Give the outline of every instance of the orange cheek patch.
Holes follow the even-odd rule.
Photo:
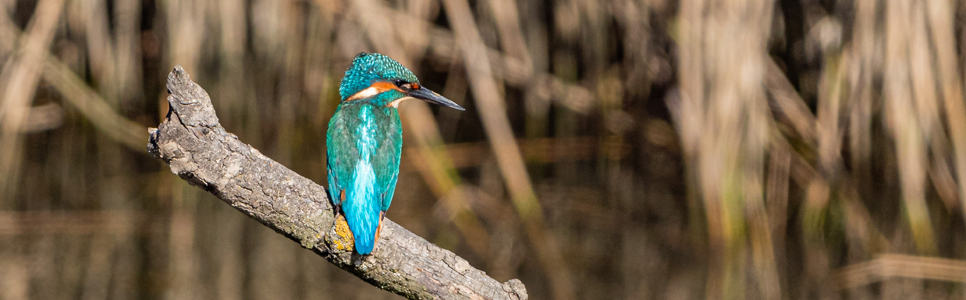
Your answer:
[[[388,82],[378,81],[373,83],[367,88],[360,91],[347,98],[345,101],[350,101],[367,98],[381,93],[393,89],[403,91],[397,87],[393,84]]]
[[[378,82],[374,82],[370,87],[375,88],[381,91],[386,91],[392,89],[401,90],[393,84],[388,82],[382,81],[376,81]]]

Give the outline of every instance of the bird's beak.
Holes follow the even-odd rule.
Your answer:
[[[411,97],[423,100],[428,102],[463,111],[465,110],[463,107],[437,93],[430,90],[424,87],[420,86],[419,89],[412,90],[407,93]]]

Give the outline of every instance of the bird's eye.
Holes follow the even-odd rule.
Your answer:
[[[416,83],[412,83],[405,80],[400,79],[396,79],[396,80],[392,82],[399,88],[407,91],[411,90],[415,90],[419,89],[419,85]]]

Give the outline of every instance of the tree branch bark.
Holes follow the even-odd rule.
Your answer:
[[[361,256],[353,252],[351,236],[346,228],[334,226],[336,217],[324,188],[263,155],[259,151],[240,141],[220,125],[209,97],[205,90],[192,81],[182,67],[178,66],[169,74],[167,83],[169,108],[168,115],[158,128],[149,128],[150,138],[147,149],[150,154],[168,163],[173,173],[192,184],[206,190],[233,207],[316,253],[337,266],[380,288],[413,299],[528,299],[525,287],[517,278],[502,284],[469,265],[467,261],[447,250],[437,247],[386,218],[377,246],[371,255]]]

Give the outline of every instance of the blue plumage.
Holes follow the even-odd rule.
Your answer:
[[[341,102],[329,123],[327,134],[327,163],[330,198],[344,216],[353,235],[356,252],[369,255],[376,245],[382,220],[391,203],[398,176],[402,145],[402,128],[396,107],[402,99],[415,98],[461,110],[460,106],[434,92],[420,86],[418,80],[410,71],[394,60],[384,55],[362,53],[355,58],[345,75],[340,86]]]

